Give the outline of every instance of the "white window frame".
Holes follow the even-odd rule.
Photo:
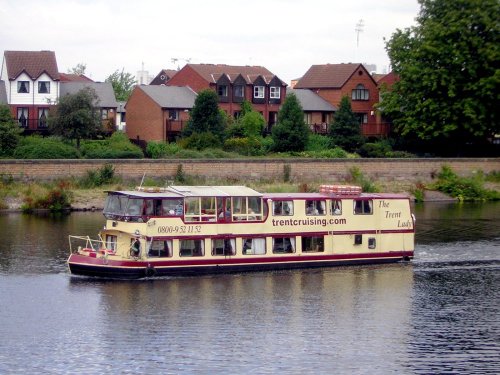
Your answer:
[[[280,99],[280,87],[272,86],[270,88],[270,99]]]
[[[254,98],[258,98],[260,99],[265,98],[265,86],[254,86],[253,89],[253,96]]]

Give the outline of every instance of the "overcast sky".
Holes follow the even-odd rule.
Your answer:
[[[418,0],[178,0],[61,0],[0,0],[0,49],[5,50],[55,50],[59,72],[66,72],[80,63],[87,64],[86,74],[94,80],[102,81],[115,71],[123,69],[135,76],[142,66],[154,77],[162,68],[171,69],[183,66],[186,62],[237,65],[262,65],[288,83],[292,79],[301,77],[312,64],[360,62],[377,65],[377,72],[387,73],[389,63],[383,38],[389,39],[394,31],[414,25],[419,9]],[[356,27],[361,19],[363,24],[358,47]]]

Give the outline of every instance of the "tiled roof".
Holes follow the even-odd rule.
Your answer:
[[[61,82],[93,82],[93,80],[89,78],[82,74],[81,74],[60,73],[59,72]]]
[[[312,91],[308,89],[295,89],[287,88],[287,95],[292,93],[296,96],[300,103],[304,111],[335,112],[337,108],[318,95]]]
[[[118,104],[111,83],[103,82],[61,82],[60,89],[61,97],[67,94],[74,94],[83,89],[87,87],[94,89],[99,99],[98,106],[104,108],[117,108]]]
[[[276,76],[263,66],[236,66],[221,64],[187,64],[207,81],[211,83],[216,83],[219,78],[224,74],[227,75],[232,83],[240,74],[248,84],[252,84],[260,75],[268,83]],[[280,80],[284,86],[283,81]]]
[[[34,80],[44,73],[48,74],[53,80],[59,80],[59,73],[55,53],[52,51],[5,51],[4,54],[8,78],[10,80],[14,80],[24,71]]]
[[[311,66],[309,69],[299,81],[294,88],[341,88],[360,66],[362,64],[354,63],[347,63],[345,64],[337,64],[315,65]]]
[[[388,87],[391,87],[395,82],[399,81],[399,76],[395,73],[394,72],[390,72],[382,77],[378,80],[377,81],[377,85],[379,86],[385,83]]]
[[[7,104],[7,100],[6,89],[5,82],[2,80],[0,80],[0,104]]]
[[[142,90],[158,104],[161,108],[183,108],[188,109],[193,107],[197,95],[191,88],[184,86],[174,86],[152,85],[142,85],[137,87]]]
[[[150,85],[160,85],[165,83],[173,77],[177,72],[177,70],[167,69],[162,69],[158,74],[150,83]]]

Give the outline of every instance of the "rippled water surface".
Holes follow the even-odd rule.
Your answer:
[[[360,373],[365,374],[498,373],[500,364],[500,204],[480,205],[430,204],[415,207],[417,222],[416,260],[409,264],[329,268],[322,269],[131,281],[104,281],[70,277],[66,270],[67,234],[95,234],[104,223],[100,213],[77,213],[66,216],[39,217],[16,214],[0,214],[0,374],[48,373],[55,374],[199,373],[305,374]]]

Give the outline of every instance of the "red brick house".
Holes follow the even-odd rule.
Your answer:
[[[138,143],[144,143],[150,141],[173,141],[180,132],[189,118],[189,111],[193,106],[197,94],[188,87],[184,87],[157,85],[139,85],[134,88],[126,105],[127,119],[126,132],[129,138],[134,140]]]
[[[379,100],[379,93],[377,84],[372,76],[362,64],[347,63],[349,64],[337,64],[313,65],[295,85],[295,89],[310,89],[334,106],[338,107],[342,97],[347,95],[351,100],[351,105],[353,112],[359,117],[363,135],[368,136],[385,136],[388,132],[388,128],[377,122],[377,118],[374,106]]]
[[[286,96],[286,84],[275,75],[265,68],[260,66],[234,66],[218,64],[187,64],[167,82],[167,86],[188,86],[196,92],[206,89],[212,89],[219,95],[219,107],[234,117],[238,117],[241,110],[241,103],[245,100],[249,101],[255,110],[261,113],[266,120],[269,130],[276,122],[279,109]]]

